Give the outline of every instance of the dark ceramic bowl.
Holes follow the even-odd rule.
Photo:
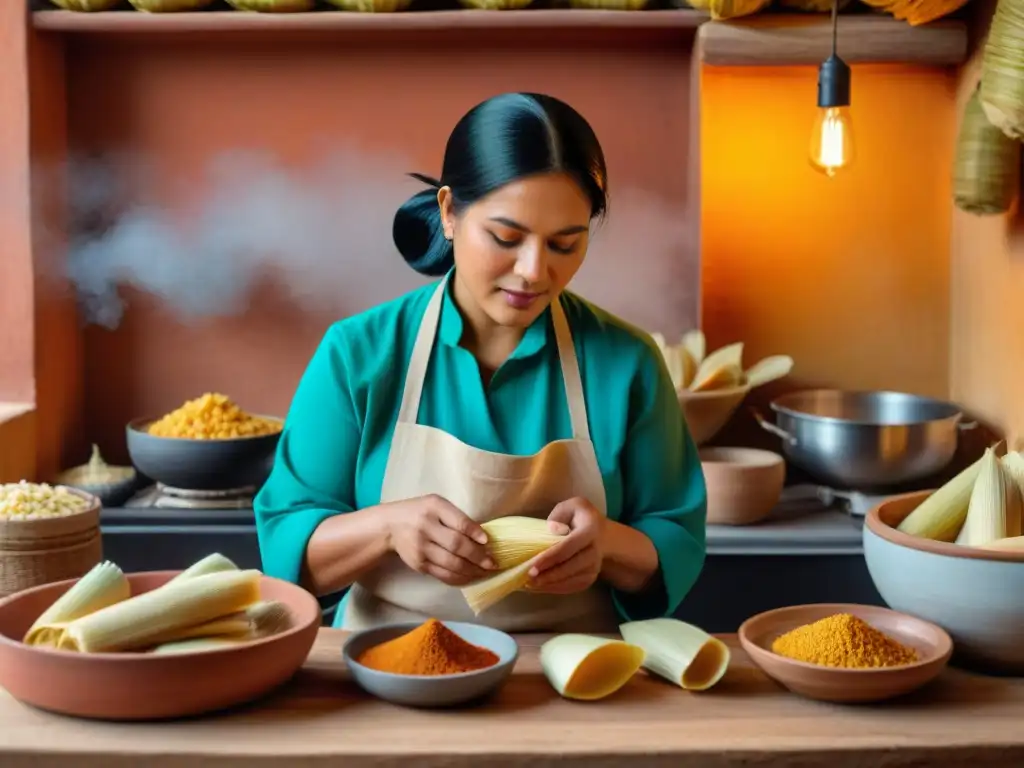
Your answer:
[[[221,491],[262,485],[269,473],[281,432],[267,435],[228,439],[203,440],[154,436],[145,431],[155,418],[140,418],[129,423],[126,428],[127,446],[131,461],[138,471],[153,480],[173,488],[201,491]]]

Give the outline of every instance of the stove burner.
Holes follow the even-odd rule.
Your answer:
[[[252,486],[240,488],[211,491],[173,488],[159,483],[142,491],[126,504],[127,507],[142,508],[175,509],[251,509],[256,488]]]

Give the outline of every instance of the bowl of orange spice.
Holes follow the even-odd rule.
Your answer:
[[[430,619],[420,624],[408,623],[384,625],[352,634],[343,647],[343,657],[352,676],[359,686],[376,697],[401,705],[415,707],[448,707],[468,703],[492,694],[508,680],[518,658],[518,645],[510,635],[487,626],[458,622],[446,622]]]
[[[838,703],[865,703],[891,699],[917,690],[937,677],[947,665],[953,649],[953,642],[945,630],[927,621],[882,607],[850,604],[812,604],[779,608],[756,615],[743,623],[738,632],[741,646],[751,659],[766,675],[790,690],[810,698]]]
[[[219,393],[207,393],[158,418],[139,418],[129,423],[126,430],[127,446],[132,463],[140,473],[166,486],[193,491],[218,491],[257,487],[266,480],[283,427],[283,421],[277,418],[250,414],[227,396]]]

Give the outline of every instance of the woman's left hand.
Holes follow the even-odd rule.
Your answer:
[[[547,518],[553,530],[569,530],[564,540],[556,544],[538,556],[530,573],[529,591],[553,594],[570,594],[582,591],[594,584],[600,574],[603,563],[603,535],[606,519],[590,502],[582,498],[573,498],[558,504]]]

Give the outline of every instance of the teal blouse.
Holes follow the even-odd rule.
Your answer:
[[[318,525],[331,516],[377,505],[414,339],[436,282],[330,326],[300,381],[284,425],[271,474],[254,501],[256,522],[264,572],[297,583],[307,542]],[[564,291],[560,295],[579,359],[591,434],[606,491],[608,517],[647,534],[657,549],[663,586],[640,595],[613,593],[616,608],[625,621],[673,614],[696,581],[705,559],[706,489],[698,455],[684,423],[673,385],[658,349],[648,335],[573,294]],[[549,309],[528,328],[517,348],[485,387],[473,354],[459,346],[464,323],[448,289],[445,294],[439,326],[422,395],[418,423],[440,428],[475,448],[514,455],[533,455],[549,442],[573,436]]]

